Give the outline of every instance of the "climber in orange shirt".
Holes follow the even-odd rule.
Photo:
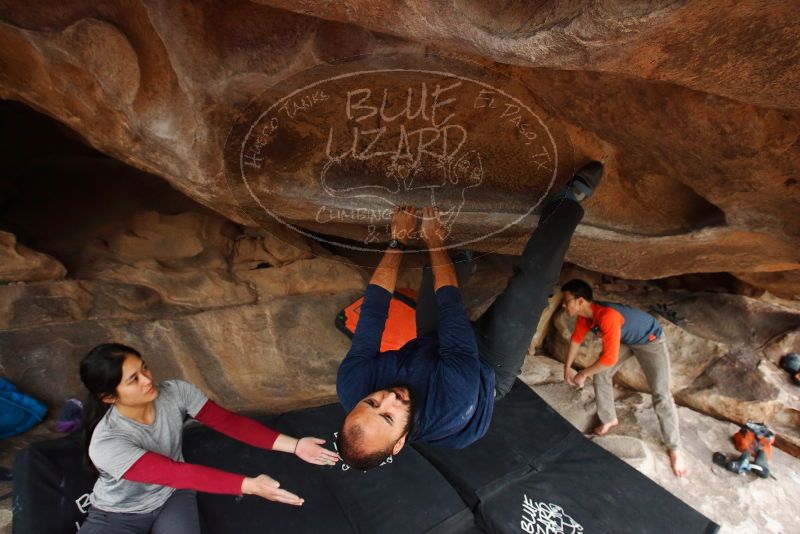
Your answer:
[[[569,316],[577,319],[565,365],[564,378],[568,384],[583,388],[587,377],[593,377],[598,417],[601,423],[593,432],[602,436],[619,423],[615,412],[612,379],[614,374],[629,357],[634,356],[640,364],[652,392],[654,409],[659,421],[664,442],[669,452],[670,462],[675,475],[681,477],[688,474],[681,450],[677,411],[670,389],[670,368],[669,355],[662,328],[653,316],[635,308],[616,303],[594,301],[591,287],[584,280],[573,279],[562,286],[564,308]],[[586,334],[591,331],[602,338],[602,351],[596,362],[577,373],[571,368]]]

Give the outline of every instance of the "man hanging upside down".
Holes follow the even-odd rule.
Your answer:
[[[338,453],[347,464],[362,471],[374,468],[391,455],[397,455],[407,441],[419,441],[443,447],[463,448],[484,436],[491,420],[494,403],[509,392],[523,364],[540,317],[557,281],[572,234],[585,213],[579,202],[590,196],[599,183],[604,167],[598,162],[591,162],[579,170],[566,187],[548,203],[506,288],[474,324],[469,321],[458,289],[475,269],[469,253],[461,253],[454,266],[443,246],[444,227],[434,206],[423,208],[420,234],[430,252],[430,266],[424,269],[417,305],[417,337],[396,351],[379,352],[381,340],[405,245],[417,226],[417,208],[407,206],[397,209],[392,220],[393,238],[367,286],[351,348],[337,371],[337,393],[348,414],[338,435]]]

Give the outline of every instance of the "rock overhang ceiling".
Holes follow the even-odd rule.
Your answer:
[[[433,56],[465,61],[525,88],[566,147],[557,178],[560,184],[583,161],[600,158],[606,165],[605,183],[588,205],[587,217],[574,238],[568,259],[590,269],[628,278],[656,278],[680,273],[728,271],[785,296],[796,296],[800,269],[797,215],[800,210],[800,59],[797,45],[800,33],[789,3],[728,2],[650,3],[631,6],[623,2],[519,3],[486,4],[474,1],[327,4],[273,1],[261,3],[109,2],[6,4],[0,12],[0,96],[27,103],[69,125],[97,149],[168,180],[173,186],[234,221],[253,225],[252,216],[225,175],[225,142],[238,117],[269,88],[302,77],[309,69],[354,56]],[[369,221],[318,222],[320,203],[278,180],[271,185],[270,206],[300,228],[360,240]],[[524,212],[514,195],[498,186],[492,203],[468,205],[453,227],[453,237],[468,241],[489,229],[501,228]],[[504,232],[473,244],[474,248],[518,252],[536,217],[532,217]],[[308,166],[289,169],[307,179],[316,177]],[[331,207],[352,209],[353,199],[342,199]]]

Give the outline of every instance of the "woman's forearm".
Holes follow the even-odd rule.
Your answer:
[[[195,419],[207,426],[236,440],[257,447],[270,450],[275,449],[275,443],[279,437],[279,433],[247,417],[239,415],[219,406],[213,400],[208,400],[201,410],[196,414]]]
[[[296,452],[297,449],[298,439],[284,434],[280,434],[275,441],[273,446],[273,450],[292,454]]]
[[[181,489],[190,489],[208,493],[238,495],[242,494],[242,484],[245,479],[244,475],[236,474],[200,465],[175,461],[158,453],[147,452],[122,475],[123,479],[146,484],[156,484]]]

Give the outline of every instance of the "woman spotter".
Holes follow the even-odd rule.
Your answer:
[[[269,500],[298,506],[303,504],[303,499],[281,488],[279,483],[265,474],[251,477],[184,462],[182,454],[182,428],[187,415],[230,437],[255,447],[294,454],[306,462],[321,465],[332,465],[339,459],[337,454],[322,447],[324,440],[311,437],[297,439],[277,432],[254,421],[226,410],[207,398],[196,386],[178,379],[155,384],[151,371],[136,349],[118,344],[103,344],[92,349],[80,363],[80,377],[89,392],[85,429],[87,459],[99,474],[90,499],[91,505],[87,519],[79,530],[80,534],[135,532],[169,533],[200,532],[200,526],[195,491],[231,495],[252,494]]]

